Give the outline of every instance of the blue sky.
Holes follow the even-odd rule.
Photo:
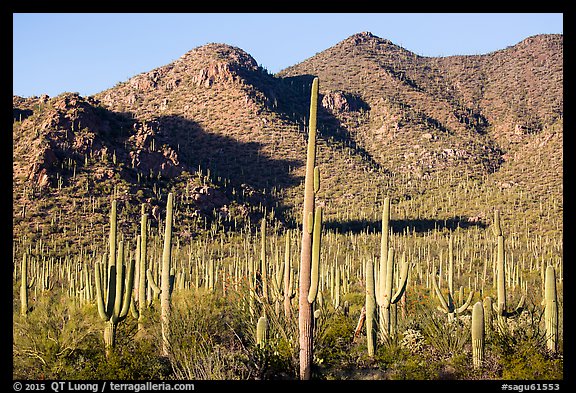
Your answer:
[[[113,13],[15,13],[13,17],[13,94],[26,97],[44,94],[55,96],[63,92],[77,92],[84,96],[95,94],[141,73],[172,62],[190,50],[211,42],[225,43],[239,47],[249,53],[261,65],[273,73],[300,62],[332,46],[355,33],[367,31],[423,56],[446,56],[460,54],[484,54],[513,45],[529,36],[537,34],[563,33],[563,13],[438,13],[312,13],[199,13],[179,14]]]

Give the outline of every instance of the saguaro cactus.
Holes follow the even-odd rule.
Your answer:
[[[545,306],[545,320],[547,349],[552,352],[556,352],[558,344],[558,310],[556,286],[556,278],[554,266],[549,265],[546,270],[545,291],[545,296],[542,304]]]
[[[285,263],[280,261],[280,258],[278,245],[275,245],[275,258],[273,276],[272,282],[274,291],[273,290],[273,295],[274,305],[275,311],[277,316],[281,315],[280,308],[284,300],[284,290],[283,286],[284,276]]]
[[[107,356],[109,356],[113,347],[115,346],[115,340],[117,324],[125,319],[128,313],[132,297],[132,293],[134,277],[134,260],[128,261],[126,274],[124,271],[124,245],[122,240],[118,245],[118,255],[109,259],[108,274],[108,282],[107,287],[108,295],[106,303],[104,301],[104,275],[102,263],[95,262],[95,275],[96,297],[98,312],[102,320],[106,323],[104,331],[104,340]],[[116,201],[113,201],[113,215],[115,220],[116,212]]]
[[[443,296],[436,279],[432,277],[433,286],[441,304],[438,309],[448,314],[449,319],[453,321],[454,316],[462,313],[468,309],[475,291],[471,291],[466,301],[461,306],[456,306],[454,301],[453,272],[454,255],[453,254],[453,239],[452,234],[450,234],[449,241],[448,272],[448,290],[447,299]]]
[[[316,121],[318,94],[318,78],[313,79],[311,94],[308,145],[306,167],[302,230],[302,242],[299,281],[299,335],[300,351],[299,355],[300,365],[300,379],[306,380],[311,378],[311,367],[313,356],[313,303],[318,292],[320,240],[321,222],[322,213],[321,208],[315,208],[315,196],[319,188],[319,169],[315,166],[316,152]]]
[[[379,275],[378,273],[379,278],[383,278],[386,277],[386,271],[387,267],[389,242],[389,237],[390,205],[390,201],[389,197],[385,197],[383,206],[381,224],[381,239],[380,252]],[[380,280],[376,292],[378,304],[382,304],[384,301],[384,294],[385,280]]]
[[[365,272],[366,280],[366,297],[365,312],[366,330],[368,354],[370,356],[374,355],[376,343],[376,325],[375,321],[376,315],[376,300],[374,274],[374,265],[371,259],[366,262]]]
[[[384,281],[383,295],[381,303],[378,304],[379,308],[379,329],[381,338],[385,340],[395,335],[395,325],[391,324],[392,319],[391,310],[392,306],[398,303],[402,296],[406,288],[407,282],[409,265],[406,260],[405,253],[402,255],[399,285],[395,293],[393,292],[394,272],[394,249],[390,247],[387,253],[387,258],[386,275],[383,277],[379,277],[379,286],[382,286],[382,282]]]
[[[290,236],[287,232],[285,238],[284,271],[284,277],[283,282],[284,286],[283,290],[284,304],[284,315],[287,320],[292,314],[291,307],[291,299],[295,296],[294,285],[294,271],[290,259]]]
[[[32,286],[35,280],[34,276],[29,284],[28,281],[28,263],[27,254],[24,252],[21,264],[21,287],[20,294],[21,304],[21,308],[20,312],[22,316],[27,315],[29,309],[28,300],[28,291]]]
[[[336,264],[335,263],[334,270],[335,271],[334,278],[334,294],[333,303],[334,309],[338,309],[340,307],[340,303],[341,281],[341,271],[340,267]]]
[[[483,361],[484,357],[485,335],[485,329],[484,310],[482,302],[478,301],[474,306],[472,312],[472,324],[471,328],[472,344],[472,349],[473,365],[475,369],[481,368]]]
[[[264,315],[259,318],[259,319],[257,323],[256,340],[256,342],[257,346],[262,347],[267,339],[268,333],[269,323],[267,317]]]
[[[173,193],[168,193],[165,225],[164,246],[163,251],[162,262],[160,295],[161,307],[161,320],[163,344],[162,347],[162,352],[164,356],[169,356],[170,325],[171,301],[171,294],[173,279],[174,276],[171,273],[171,259],[172,237],[173,211]]]
[[[494,307],[493,306],[493,302],[491,297],[485,297],[483,301],[484,313],[485,325],[485,329],[490,330],[492,329],[493,320],[492,315]]]
[[[498,210],[496,210],[493,230],[497,238],[497,303],[494,307],[498,320],[498,324],[501,329],[505,327],[506,323],[506,318],[511,318],[517,316],[522,312],[525,299],[523,294],[515,310],[511,312],[507,311],[506,300],[505,253],[504,242],[504,238],[500,223],[500,215]]]
[[[175,278],[175,271],[171,266],[173,210],[173,193],[169,193],[167,199],[164,241],[160,281],[160,286],[155,281],[152,272],[149,268],[146,273],[148,282],[155,294],[160,294],[161,319],[162,341],[162,356],[169,356],[170,350],[170,325],[171,303],[171,295],[173,290]]]
[[[260,279],[261,280],[260,285],[261,293],[260,295],[262,300],[267,302],[269,300],[268,277],[268,264],[266,250],[266,219],[265,215],[261,222],[261,248],[259,264],[257,271],[259,271]],[[257,275],[258,278],[258,272]]]
[[[401,266],[401,270],[399,286],[395,294],[393,293],[394,271],[394,249],[389,246],[390,200],[387,196],[384,201],[381,224],[381,247],[378,280],[375,291],[379,314],[379,330],[381,338],[386,339],[393,334],[391,320],[391,306],[396,305],[404,293],[406,288],[408,275],[408,264],[403,255]]]
[[[137,236],[137,246],[136,253],[137,273],[135,273],[136,291],[137,307],[132,301],[131,310],[133,315],[138,321],[138,331],[142,331],[144,327],[143,319],[145,310],[148,304],[146,300],[146,292],[147,266],[146,262],[147,254],[147,215],[145,211],[145,205],[142,203],[141,210],[141,224],[140,235]]]

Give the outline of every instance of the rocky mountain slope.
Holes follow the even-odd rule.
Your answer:
[[[331,220],[371,213],[381,194],[391,195],[398,201],[429,197],[442,191],[437,178],[450,178],[454,188],[466,176],[495,189],[514,187],[555,202],[555,214],[561,214],[563,123],[563,35],[532,36],[512,47],[484,55],[435,58],[422,57],[369,33],[359,33],[299,64],[272,76],[242,49],[223,44],[210,44],[191,50],[175,62],[138,75],[90,98],[69,93],[54,97],[13,98],[13,184],[15,233],[39,237],[45,225],[48,232],[69,231],[81,237],[78,225],[94,228],[107,219],[105,205],[112,195],[127,202],[125,215],[135,217],[142,202],[153,212],[163,207],[167,191],[176,190],[180,195],[181,231],[192,234],[208,217],[244,220],[274,209],[286,225],[297,221],[300,209],[310,85],[314,75],[320,78],[321,104],[318,121],[320,141],[318,161],[322,175],[321,199]],[[54,224],[63,217],[74,217],[91,210],[89,222]]]
[[[497,171],[503,162],[503,150],[531,135],[539,133],[562,119],[563,109],[562,85],[563,81],[563,37],[559,35],[546,35],[531,37],[512,47],[484,55],[435,58],[422,57],[369,33],[360,33],[299,64],[282,71],[278,76],[319,75],[325,95],[352,93],[365,102],[367,110],[359,117],[349,116],[337,106],[333,108],[345,123],[347,119],[354,136],[363,147],[381,162],[387,162],[400,156],[404,162],[395,164],[394,170],[407,169],[428,164],[434,170],[446,165],[446,158],[453,165],[471,166],[477,173]]]

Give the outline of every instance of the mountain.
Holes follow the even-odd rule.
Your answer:
[[[138,75],[90,98],[68,93],[55,97],[13,97],[13,181],[15,234],[36,238],[47,233],[68,233],[73,241],[80,241],[85,232],[99,232],[98,225],[107,221],[107,204],[112,196],[124,202],[124,214],[132,220],[125,230],[134,230],[142,202],[158,218],[168,191],[177,191],[181,233],[191,236],[214,222],[252,223],[266,211],[274,210],[281,225],[293,226],[299,219],[305,156],[310,85],[314,75],[320,78],[318,163],[323,183],[319,195],[329,222],[373,219],[382,195],[391,195],[399,205],[438,197],[445,187],[456,187],[468,178],[487,190],[513,189],[524,192],[523,210],[543,201],[532,198],[537,191],[543,200],[554,205],[555,218],[562,213],[563,35],[532,36],[511,47],[485,55],[425,58],[369,33],[358,33],[303,62],[272,76],[241,48],[215,43],[195,48],[172,63]],[[460,216],[477,214],[477,207],[490,191],[483,191],[469,207],[462,206]],[[65,220],[88,212],[89,220]],[[497,203],[509,203],[504,196]]]
[[[542,211],[542,205],[555,207],[547,212],[561,221],[563,184],[563,36],[558,34],[531,36],[513,46],[484,55],[437,57],[421,57],[386,40],[366,32],[353,35],[332,47],[277,74],[281,78],[303,75],[318,75],[325,102],[340,122],[348,127],[351,138],[381,165],[395,173],[405,173],[408,182],[415,178],[418,193],[435,195],[434,182],[426,181],[427,177],[449,170],[455,170],[465,176],[456,177],[453,186],[457,187],[462,178],[476,177],[493,194],[516,192],[523,196],[521,212],[533,209]],[[343,105],[329,105],[329,97],[347,95],[364,103],[365,109],[356,114],[342,109]],[[498,197],[503,210],[513,210],[510,205],[518,202]]]
[[[362,117],[351,118],[344,112],[340,118],[352,121],[353,137],[381,162],[388,162],[398,156],[414,158],[394,165],[396,169],[409,169],[416,165],[430,162],[433,168],[444,167],[442,160],[446,158],[445,144],[452,146],[457,164],[480,173],[498,171],[504,160],[503,150],[561,121],[563,112],[563,39],[562,35],[544,35],[527,38],[515,46],[485,55],[438,57],[422,57],[369,33],[359,33],[317,55],[279,73],[280,77],[311,74],[319,76],[324,92],[328,95],[343,91],[354,94],[364,101],[369,109]]]

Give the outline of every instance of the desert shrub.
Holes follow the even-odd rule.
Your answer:
[[[440,314],[429,310],[423,310],[425,317],[421,319],[422,332],[426,339],[427,343],[437,350],[441,355],[449,355],[461,353],[465,351],[466,347],[470,340],[469,318],[459,318],[449,319],[445,313]]]
[[[137,338],[135,332],[135,324],[120,324],[117,331],[116,346],[107,358],[102,345],[97,348],[85,352],[81,358],[76,362],[74,375],[68,377],[89,380],[155,380],[172,378],[172,369],[166,359],[160,356],[160,350],[155,341]]]
[[[351,347],[352,339],[354,335],[354,322],[352,318],[346,316],[340,312],[330,312],[327,310],[322,310],[323,312],[320,318],[316,319],[316,340],[314,344],[316,361],[321,364],[328,366],[339,365],[343,367],[353,362]]]
[[[423,352],[419,353],[413,353],[402,345],[402,339],[398,334],[377,347],[375,358],[379,366],[385,370],[386,379],[399,380],[418,380],[437,379],[440,371],[440,363],[432,361],[428,353]]]
[[[535,306],[529,306],[515,318],[506,319],[506,324],[501,328],[494,330],[494,334],[489,337],[488,344],[489,350],[498,356],[502,369],[501,378],[506,379],[518,380],[522,379],[527,380],[550,380],[563,378],[563,357],[561,352],[554,354],[549,352],[546,348],[546,338],[541,321],[543,317],[542,310]]]
[[[229,292],[228,296],[235,300],[226,299],[216,293],[200,290],[197,292],[184,290],[174,304],[171,328],[171,363],[174,370],[174,376],[179,379],[225,380],[242,379],[264,379],[289,378],[295,375],[294,361],[296,354],[294,343],[297,337],[287,323],[283,323],[270,304],[260,305],[260,311],[267,314],[269,321],[268,340],[261,346],[256,346],[256,324],[259,314],[251,314],[245,294]]]
[[[231,320],[231,308],[212,292],[200,289],[196,291],[182,291],[174,296],[170,327],[171,333],[171,354],[170,359],[176,379],[199,379],[203,380],[218,379],[237,379],[238,368],[243,368],[238,363],[234,353],[239,348],[239,341],[233,334],[229,324]],[[160,338],[161,333],[156,331],[156,335]]]
[[[13,377],[24,379],[60,379],[75,374],[75,365],[91,352],[93,347],[98,347],[101,331],[98,326],[95,311],[91,305],[80,305],[68,298],[59,291],[53,290],[41,294],[33,304],[33,308],[25,317],[14,313],[13,330]]]

